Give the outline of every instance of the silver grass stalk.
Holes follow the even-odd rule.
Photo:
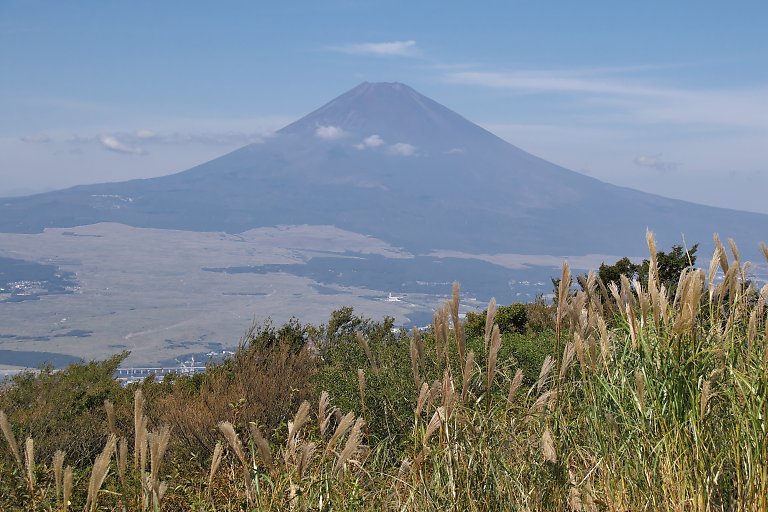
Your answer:
[[[728,238],[728,243],[734,258],[734,262],[737,266],[740,265],[740,253],[737,246],[735,242],[732,238]]]
[[[310,464],[314,456],[316,449],[316,443],[312,442],[308,442],[302,446],[301,454],[300,456],[298,468],[298,474],[300,479],[303,478],[303,475],[306,469]]]
[[[598,317],[597,321],[600,334],[601,357],[604,364],[607,369],[607,362],[610,356],[610,343],[607,329],[607,325],[605,321],[602,317]]]
[[[529,408],[528,412],[528,416],[534,416],[539,413],[543,412],[544,410],[558,394],[553,390],[548,390],[540,395],[530,408]]]
[[[411,461],[407,458],[404,458],[401,463],[399,467],[398,474],[398,479],[402,480],[408,476],[411,473],[412,465]]]
[[[646,240],[649,251],[650,259],[649,274],[649,278],[651,274],[655,279],[658,274],[657,249],[654,235],[652,231],[648,230],[646,232]]]
[[[16,441],[10,424],[4,411],[0,410],[0,426],[10,450],[20,470],[23,471],[24,469],[18,445]]]
[[[223,421],[218,424],[218,428],[222,433],[236,456],[241,463],[241,464],[246,465],[245,457],[243,447],[241,442],[231,423],[227,421]]]
[[[561,279],[558,288],[556,322],[556,335],[559,341],[561,329],[561,325],[565,312],[569,289],[570,291],[571,279],[571,274],[568,262],[564,260],[562,267]]]
[[[559,379],[560,381],[564,380],[566,374],[573,360],[575,353],[575,347],[573,342],[566,343],[563,353],[562,360],[559,372]],[[574,332],[574,337],[578,336],[580,338],[579,334]]]
[[[378,367],[371,351],[369,343],[366,337],[360,332],[356,332],[356,338],[362,349],[363,349],[366,356],[373,371],[376,372],[378,371]]]
[[[104,401],[104,405],[106,413],[109,432],[113,434],[117,435],[116,426],[115,413],[113,404],[110,400],[106,399]]]
[[[358,369],[357,372],[358,381],[359,389],[359,394],[361,405],[361,409],[364,414],[365,410],[365,389],[366,385],[365,376],[363,369]]]
[[[729,267],[727,256],[724,245],[722,243],[717,232],[713,236],[715,246],[719,249],[718,253],[720,266],[723,272],[727,274]]]
[[[712,393],[711,387],[712,383],[710,379],[708,379],[703,382],[700,400],[700,415],[703,421],[707,411],[707,406]]]
[[[757,307],[751,311],[748,324],[747,337],[747,350],[749,354],[751,354],[754,340],[756,336],[757,328],[758,312]]]
[[[557,463],[557,455],[554,443],[549,427],[547,426],[542,434],[541,441],[542,449],[542,453],[545,461],[553,463]]]
[[[118,476],[121,483],[124,484],[125,482],[127,465],[128,457],[128,442],[125,437],[121,437],[118,442]]]
[[[430,388],[429,384],[426,382],[424,382],[421,387],[417,401],[415,412],[415,417],[417,418],[420,416],[429,396]]]
[[[220,465],[222,459],[223,447],[220,441],[217,441],[213,453],[209,472],[208,481],[208,487],[210,493],[211,491],[214,477]]]
[[[365,423],[363,418],[358,418],[355,422],[351,430],[344,447],[338,457],[336,463],[335,471],[336,475],[342,471],[347,463],[359,448],[362,438],[362,431]]]
[[[501,340],[499,328],[497,324],[494,325],[491,337],[490,349],[488,358],[486,380],[486,389],[488,393],[489,401],[490,399],[490,390],[491,390],[495,374],[497,361],[498,352],[501,344]]]
[[[421,380],[419,368],[419,359],[417,347],[414,339],[411,339],[410,346],[410,353],[411,365],[413,380],[416,389],[419,389],[421,385]]]
[[[420,330],[416,327],[412,327],[412,338],[415,344],[417,350],[419,361],[419,365],[422,370],[425,368],[426,358],[425,349]]]
[[[708,269],[707,280],[710,293],[710,300],[713,293],[714,281],[717,271],[720,258],[720,248],[716,246]]]
[[[295,443],[295,439],[297,438],[300,431],[302,429],[309,419],[310,405],[309,401],[305,400],[299,407],[294,417],[293,422],[289,425],[288,440],[289,443]]]
[[[468,396],[469,386],[472,375],[474,371],[475,361],[475,356],[474,351],[470,350],[467,355],[462,374],[462,380],[461,401],[465,402]]]
[[[326,446],[326,451],[331,451],[340,438],[344,436],[349,429],[354,425],[355,419],[354,413],[349,412],[340,420],[333,434],[329,440]]]
[[[434,413],[428,424],[422,443],[425,448],[431,436],[440,428],[442,420],[441,408],[438,408]]]
[[[554,359],[549,355],[547,355],[544,360],[541,368],[539,376],[534,386],[539,393],[545,384],[549,374],[554,366]]]
[[[768,262],[768,246],[763,242],[761,242],[760,245],[761,253],[762,251],[763,255]]]
[[[249,504],[252,502],[252,497],[250,468],[246,460],[242,444],[231,423],[225,421],[218,424],[219,429],[223,434],[241,464],[245,481],[246,498]]]
[[[89,482],[88,493],[86,504],[86,509],[92,511],[96,510],[97,504],[98,493],[108,473],[112,455],[115,449],[117,440],[116,436],[111,433],[103,450],[96,458],[93,465]]]
[[[25,444],[25,452],[26,474],[29,488],[31,493],[33,491],[35,484],[35,467],[34,446],[34,442],[32,436],[27,436]]]
[[[442,384],[442,402],[443,408],[447,417],[451,416],[456,399],[455,389],[450,368],[445,368]]]
[[[488,305],[486,312],[486,318],[484,334],[484,352],[487,357],[489,348],[497,307],[497,303],[495,298],[491,298]]]
[[[148,417],[142,417],[139,430],[139,448],[140,470],[142,475],[146,471],[148,450],[149,450],[148,433]]]
[[[522,370],[518,368],[511,382],[508,393],[507,400],[508,405],[512,405],[515,396],[522,382],[524,375]]]
[[[164,425],[159,432],[152,434],[150,440],[150,458],[151,478],[155,481],[157,481],[159,476],[161,465],[170,440],[170,428],[168,425]]]
[[[144,439],[143,420],[144,397],[141,389],[137,389],[134,396],[134,469],[138,471],[140,460],[140,454]]]
[[[61,450],[57,450],[54,454],[53,461],[54,476],[56,499],[57,501],[61,497],[63,482],[63,469],[64,465],[65,453]]]
[[[255,423],[251,422],[250,421],[249,426],[250,431],[258,450],[260,458],[265,467],[270,468],[272,467],[273,461],[269,444],[263,436]],[[328,416],[330,419],[330,412]]]
[[[330,406],[330,397],[327,391],[322,390],[318,404],[318,426],[320,435],[325,436],[333,412]]]
[[[452,288],[452,299],[450,303],[450,308],[456,343],[459,360],[459,366],[463,368],[465,356],[465,344],[463,328],[459,316],[460,287],[458,282],[454,282]]]
[[[638,402],[640,412],[644,415],[645,409],[645,379],[643,373],[640,369],[636,369],[634,374],[635,386],[635,390]]]
[[[73,486],[73,471],[71,466],[67,466],[64,471],[63,478],[62,509],[66,512],[68,509]]]

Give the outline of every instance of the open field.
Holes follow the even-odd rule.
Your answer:
[[[351,306],[362,316],[393,316],[398,324],[427,324],[436,304],[450,293],[450,284],[460,271],[487,275],[487,286],[474,294],[468,285],[464,306],[474,310],[492,295],[508,294],[509,300],[531,300],[536,294],[552,292],[547,276],[555,274],[554,258],[532,255],[504,255],[436,254],[418,258],[376,239],[326,226],[300,226],[254,229],[238,235],[135,228],[117,224],[100,224],[75,228],[49,229],[41,234],[0,234],[0,256],[52,265],[75,276],[74,294],[42,295],[36,300],[0,303],[0,351],[48,353],[48,360],[65,362],[68,358],[103,358],[126,349],[132,353],[126,365],[169,364],[175,360],[233,347],[252,322],[269,318],[280,324],[294,315],[312,323],[324,322],[335,308]],[[335,273],[326,280],[317,264],[313,274],[304,276],[296,269],[312,259]],[[285,267],[268,271],[231,273],[207,271],[202,269],[254,267]],[[11,366],[37,366],[41,361],[23,357],[1,361]],[[596,266],[607,257],[598,255],[579,258],[580,267]],[[365,262],[367,274],[355,279],[347,263]],[[432,282],[420,282],[417,276],[430,274],[435,268],[441,271]],[[401,301],[387,301],[388,293],[407,294]],[[398,282],[397,275],[410,275],[411,284]],[[390,273],[375,269],[393,265]],[[533,268],[542,259],[548,265]],[[441,260],[454,266],[440,266]],[[533,269],[533,278],[525,276]]]

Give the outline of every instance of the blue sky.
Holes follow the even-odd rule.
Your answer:
[[[318,107],[363,81],[401,81],[524,149],[566,167],[609,182],[697,202],[768,213],[768,20],[768,1],[713,2],[517,1],[471,3],[368,1],[258,2],[131,1],[127,2],[0,0],[0,196],[88,183],[154,176],[180,171],[256,140]]]

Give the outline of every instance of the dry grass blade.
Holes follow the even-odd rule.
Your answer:
[[[762,252],[766,260],[767,262],[768,260],[768,246],[764,243],[766,242],[761,242],[760,245],[761,252]]]
[[[4,411],[0,410],[0,428],[2,431],[11,452],[18,465],[19,469],[23,471],[23,465],[17,442],[16,441],[10,424]]]

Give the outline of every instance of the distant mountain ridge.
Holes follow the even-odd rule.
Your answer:
[[[283,224],[325,224],[369,235],[415,252],[448,249],[479,253],[568,254],[642,254],[645,228],[653,229],[662,247],[685,240],[692,242],[710,240],[714,231],[735,239],[745,248],[767,238],[768,215],[703,206],[614,186],[549,163],[520,149],[401,83],[363,83],[268,138],[183,172],[157,178],[81,186],[27,197],[0,199],[0,232],[39,232],[48,227],[69,227],[100,222],[119,222],[134,226],[188,230],[240,232],[255,227]]]

